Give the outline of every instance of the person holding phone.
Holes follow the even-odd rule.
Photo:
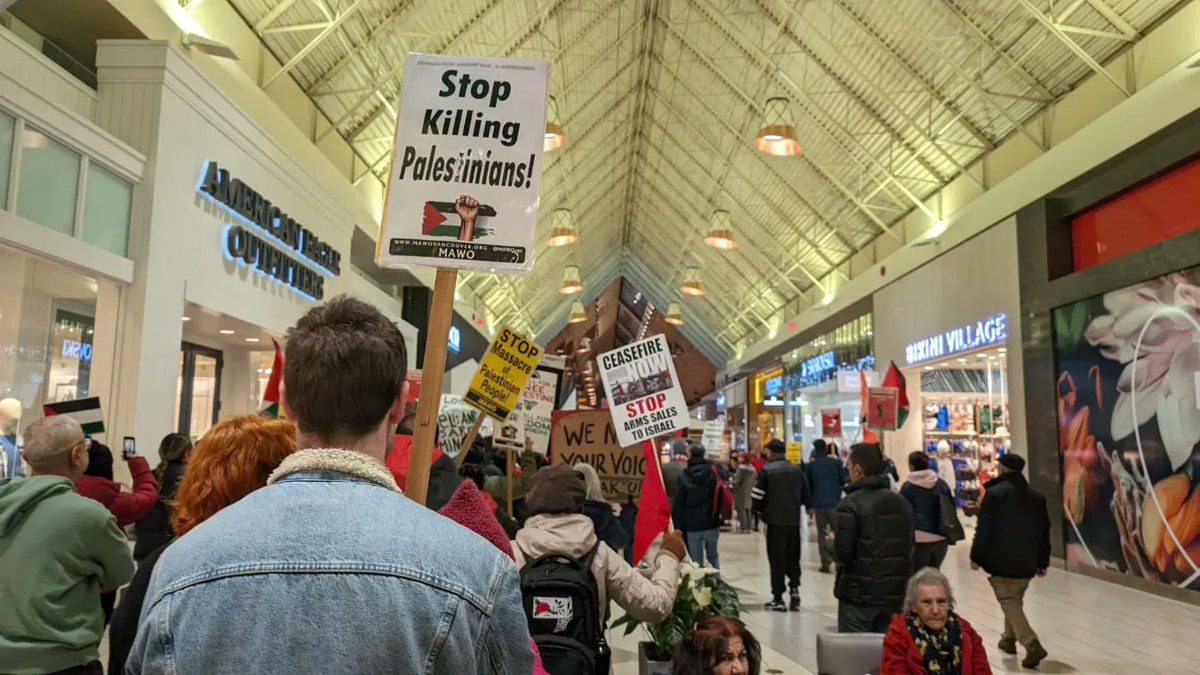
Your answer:
[[[158,499],[158,486],[147,460],[136,453],[136,445],[134,437],[125,437],[122,446],[122,457],[127,463],[133,482],[132,492],[123,491],[121,485],[108,478],[92,475],[83,475],[75,481],[76,492],[82,496],[98,501],[107,508],[117,520],[118,527],[123,529],[141,519],[154,507]],[[107,447],[89,438],[89,446],[92,452],[107,451],[111,454]]]

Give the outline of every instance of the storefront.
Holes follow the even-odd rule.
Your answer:
[[[908,418],[899,430],[883,434],[884,449],[904,475],[907,471],[907,454],[921,448],[943,465],[944,476],[952,465],[955,497],[968,515],[976,511],[982,492],[981,485],[995,475],[996,458],[1013,449],[1025,456],[1023,382],[1020,353],[1020,305],[1016,264],[1017,248],[1015,219],[1007,219],[887,286],[875,294],[875,345],[880,373],[893,361],[905,377],[910,408]]]
[[[784,414],[785,402],[783,380],[783,368],[777,364],[756,373],[748,379],[751,396],[747,406],[748,446],[758,450],[773,438],[782,440],[785,436],[784,425]]]
[[[799,443],[805,461],[814,441],[821,438],[843,450],[861,438],[860,420],[862,411],[860,373],[870,387],[878,383],[878,376],[874,369],[872,315],[868,313],[824,333],[785,355],[783,383],[784,391],[784,435],[779,438],[788,443]]]
[[[715,409],[718,416],[724,416],[728,446],[732,452],[744,452],[748,450],[747,425],[747,389],[748,379],[738,379],[720,388],[715,399]]]
[[[1028,318],[1025,358],[1026,408],[1042,411],[1030,429],[1030,478],[1046,496],[1051,512],[1053,550],[1071,569],[1200,605],[1200,511],[1200,491],[1195,490],[1200,442],[1200,322],[1200,114],[1194,113],[1079,180],[1065,186],[1017,213],[1021,239],[1022,315]]]

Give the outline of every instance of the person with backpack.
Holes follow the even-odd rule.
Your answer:
[[[939,568],[947,554],[949,546],[963,539],[963,535],[949,487],[929,465],[928,456],[922,451],[913,451],[909,456],[909,473],[900,489],[900,495],[906,499],[913,509],[915,526],[914,541],[913,568],[918,570],[928,567]]]
[[[515,562],[520,571],[522,599],[529,630],[548,672],[587,675],[609,672],[611,656],[604,635],[610,599],[639,621],[660,623],[672,612],[676,593],[679,563],[686,555],[681,534],[676,530],[665,535],[650,578],[646,578],[596,537],[591,519],[583,513],[587,490],[582,474],[567,465],[554,465],[537,472],[527,485],[526,504],[530,516],[512,543]]]
[[[719,473],[716,465],[705,458],[705,448],[697,442],[690,446],[687,467],[678,479],[677,490],[672,503],[672,515],[676,526],[685,532],[689,556],[698,566],[706,563],[715,569],[720,569],[719,557],[717,548],[722,507],[721,502],[728,492],[731,507],[732,496]]]

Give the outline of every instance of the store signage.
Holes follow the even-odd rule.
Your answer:
[[[721,392],[716,398],[715,405],[717,410],[722,411],[726,409],[726,405],[727,399],[725,394]]]
[[[61,352],[63,357],[77,359],[82,362],[90,363],[92,359],[93,345],[74,340],[64,339],[62,342],[62,347]]]
[[[905,349],[906,364],[912,365],[1006,342],[1008,338],[1006,314],[1002,312],[987,317],[974,323],[958,327],[909,343]]]
[[[215,162],[209,161],[204,167],[198,187],[198,192],[238,219],[224,231],[223,249],[227,258],[290,286],[299,293],[318,300],[324,297],[324,275],[339,276],[341,254],[241,180],[234,177]],[[291,253],[301,256],[302,261],[292,257]]]
[[[783,385],[783,376],[776,376],[765,381],[763,387],[764,387],[764,391],[768,397],[777,397],[782,395]]]
[[[454,353],[459,353],[461,349],[462,337],[461,330],[456,326],[451,325],[449,329],[448,340],[448,349]]]
[[[805,379],[814,378],[824,374],[837,368],[836,357],[835,352],[831,350],[806,360],[801,365],[801,376]]]

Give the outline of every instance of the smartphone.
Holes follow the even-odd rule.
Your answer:
[[[136,454],[136,445],[134,437],[126,436],[123,440],[122,454],[124,458]]]

